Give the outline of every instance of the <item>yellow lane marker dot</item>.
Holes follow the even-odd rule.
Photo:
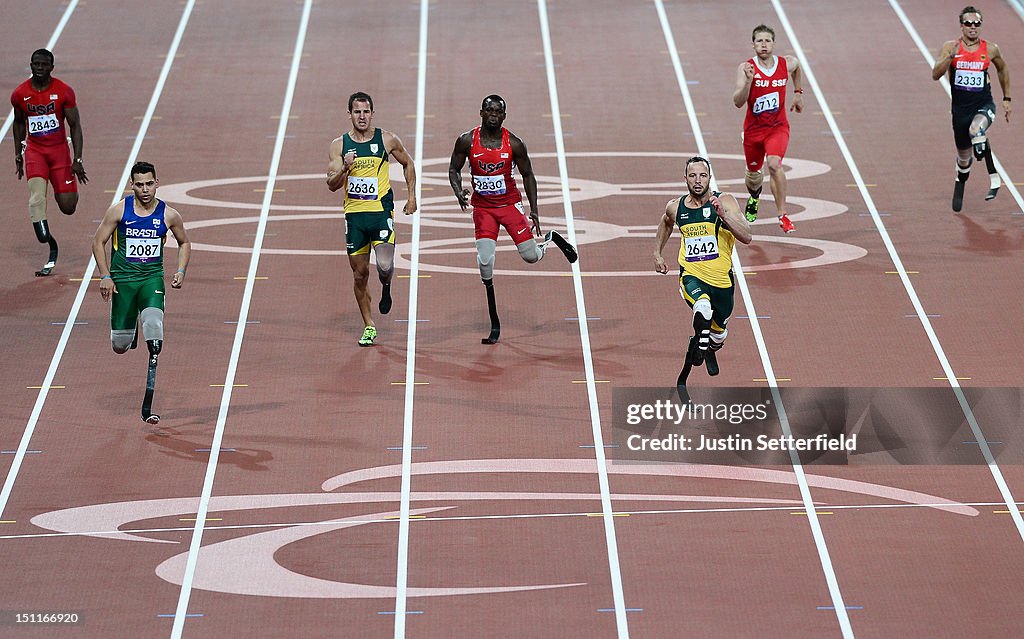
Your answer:
[[[179,521],[197,521],[197,518],[179,518]],[[221,518],[207,518],[203,521],[223,521],[223,519]]]
[[[299,115],[289,115],[288,118],[290,120],[299,119]],[[272,120],[273,119],[281,119],[281,115],[273,115],[275,116],[270,116]]]
[[[913,271],[907,270],[909,271],[905,271],[908,275],[911,274],[917,274],[921,273],[918,271]],[[886,271],[885,274],[899,274],[899,272],[897,271]]]
[[[153,115],[151,119],[154,120],[158,120],[162,119],[162,116]],[[134,116],[135,121],[136,120],[140,120],[144,119],[145,116]]]
[[[51,386],[47,387],[41,386],[28,386],[25,388],[30,389],[41,389],[45,388],[54,389],[65,389],[66,387],[62,385],[58,386]]]
[[[996,514],[1008,514],[1012,511],[1006,510],[994,510],[993,513]],[[1024,513],[1024,510],[1019,510],[1018,512]],[[1,523],[7,523],[5,522],[0,522]]]
[[[612,517],[627,517],[631,515],[628,513],[612,513]],[[589,513],[585,516],[592,517],[602,517],[604,513]]]
[[[232,387],[235,388],[244,387],[248,387],[248,384],[233,384]],[[226,386],[223,384],[211,384],[208,386],[213,387],[217,387],[222,388]]]
[[[870,183],[866,183],[862,186],[869,187],[876,187],[877,185],[878,184]],[[847,184],[844,186],[851,187],[857,187],[860,185],[856,184]]]
[[[406,382],[402,381],[394,381],[390,383],[393,385],[406,385]],[[413,385],[429,385],[429,382],[413,382]]]
[[[428,518],[424,515],[410,515],[408,519],[425,519]],[[400,519],[400,516],[386,516],[382,519],[389,520],[396,520]]]
[[[74,281],[79,282],[83,281],[83,278],[69,278],[69,281]],[[97,277],[93,277],[88,281],[100,281],[101,278]]]
[[[777,377],[774,379],[778,382],[784,381],[789,382],[793,380],[790,378],[781,377]],[[751,381],[760,382],[767,382],[770,381],[766,378],[755,378]]]
[[[12,524],[16,523],[16,520],[0,520],[0,524]]]
[[[572,380],[571,383],[576,384],[586,384],[588,380]],[[594,380],[595,383],[610,383],[610,380]]]
[[[960,376],[953,378],[960,381],[967,381],[973,379],[970,377],[958,377]],[[933,377],[932,379],[936,381],[944,381],[948,379],[947,377]]]
[[[285,192],[285,189],[279,188],[274,188],[276,189],[272,189],[272,192]],[[255,192],[266,192],[266,189],[261,188],[257,188],[252,190]]]
[[[267,276],[256,276],[252,279],[257,280],[267,280],[270,278]],[[237,280],[244,280],[248,279],[247,276],[236,276],[232,279]]]
[[[831,511],[815,511],[815,515],[832,515],[835,514]],[[790,515],[804,515],[808,514],[804,511],[800,511],[796,512],[791,512]]]

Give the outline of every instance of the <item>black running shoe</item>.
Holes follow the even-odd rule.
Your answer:
[[[965,182],[957,180],[954,187],[954,192],[952,200],[952,210],[959,213],[962,209]]]

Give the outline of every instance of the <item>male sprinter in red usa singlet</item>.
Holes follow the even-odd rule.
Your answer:
[[[490,95],[483,100],[480,112],[481,125],[462,134],[457,140],[450,160],[449,173],[450,183],[463,211],[472,204],[478,264],[487,295],[491,327],[490,335],[481,342],[494,345],[500,336],[500,324],[496,309],[493,285],[493,274],[499,225],[503,227],[513,240],[522,259],[529,263],[539,262],[544,255],[547,244],[553,241],[571,264],[578,260],[575,248],[556,231],[549,231],[540,243],[534,238],[542,235],[537,207],[537,184],[526,147],[522,140],[502,126],[506,116],[506,102],[499,95]],[[522,177],[530,208],[528,223],[514,174],[517,167]],[[469,159],[473,191],[463,188],[461,171]]]
[[[58,246],[50,231],[46,213],[47,184],[51,184],[58,207],[66,216],[75,213],[79,197],[77,183],[87,184],[88,180],[82,161],[83,138],[75,92],[72,88],[51,74],[54,67],[54,55],[46,49],[39,49],[32,53],[30,61],[32,76],[13,91],[11,99],[14,114],[13,131],[17,179],[27,178],[29,189],[29,213],[38,241],[49,245],[49,259],[35,275],[48,276],[55,267],[58,255]],[[69,137],[74,150],[73,160],[68,148]]]

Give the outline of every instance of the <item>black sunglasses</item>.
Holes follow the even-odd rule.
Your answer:
[[[982,25],[982,21],[978,20],[980,21],[965,21],[961,22],[962,26],[969,27],[979,27]]]

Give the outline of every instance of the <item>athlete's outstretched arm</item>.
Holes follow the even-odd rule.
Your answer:
[[[16,173],[19,180],[23,178],[24,174],[24,156],[23,158],[24,145],[27,134],[27,117],[23,111],[19,108],[14,108],[14,121],[12,126],[16,167]]]
[[[108,302],[112,294],[117,292],[117,288],[110,276],[109,264],[105,250],[105,246],[115,232],[122,215],[124,204],[122,200],[108,208],[94,236],[92,247],[93,255],[97,265],[97,270],[101,277],[99,287],[102,298]]]
[[[751,227],[734,196],[726,193],[718,197],[711,196],[710,201],[725,225],[737,240],[744,244],[750,244],[752,240]]]
[[[989,42],[990,59],[992,63],[996,68],[1003,96],[1002,107],[1003,105],[1006,122],[1009,122],[1009,118],[1012,107],[1012,103],[1010,99],[1010,79],[1008,66],[1005,60],[1001,55],[999,47],[994,43]]]
[[[347,162],[342,156],[343,142],[343,136],[332,141],[329,152],[329,163],[327,173],[327,186],[331,192],[335,192],[344,186],[352,163],[351,161]]]
[[[407,215],[417,212],[416,187],[416,171],[413,159],[411,158],[399,137],[391,132],[383,131],[385,146],[393,158],[403,166],[403,173],[407,190],[407,200],[403,212]]]
[[[792,103],[790,110],[794,110],[798,113],[802,113],[803,109],[803,86],[802,69],[799,62],[799,59],[794,56],[786,56],[792,87],[794,92]]]
[[[954,56],[959,47],[960,39],[945,42],[942,46],[932,70],[932,79],[937,81],[947,73],[952,62]]]
[[[739,65],[737,72],[736,88],[733,97],[733,103],[738,108],[742,108],[747,102],[752,84],[754,73],[754,67],[751,62],[745,61]]]
[[[472,141],[472,131],[463,134],[457,139],[451,156],[449,168],[449,178],[451,187],[463,211],[467,210],[471,193],[468,189],[463,189],[461,172],[469,154]]]
[[[81,124],[80,115],[77,107],[72,107],[64,109],[64,115],[69,127],[70,131],[74,156],[72,162],[72,172],[81,184],[85,184],[89,181],[82,162],[83,154],[83,134]]]
[[[656,249],[654,253],[655,269],[658,273],[665,274],[668,272],[668,268],[663,257],[663,250],[671,234],[675,223],[674,217],[679,201],[679,197],[667,203],[666,208],[661,217],[656,235]]]
[[[172,279],[171,284],[173,288],[181,288],[189,262],[191,250],[191,244],[184,226],[182,218],[178,211],[167,206],[165,213],[165,221],[169,229],[172,233],[178,245],[178,267]]]
[[[537,183],[525,143],[517,136],[510,133],[510,144],[512,152],[512,158],[522,177],[524,187],[530,207],[530,217],[535,235],[542,235],[539,219],[537,192]]]

